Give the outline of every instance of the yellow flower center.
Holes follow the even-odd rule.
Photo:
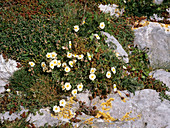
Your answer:
[[[62,64],[60,63],[59,61],[58,65]]]
[[[50,55],[48,55],[46,56],[50,57]]]
[[[62,104],[64,104],[63,100],[61,103]]]
[[[33,65],[33,63],[30,64]]]
[[[45,67],[45,64],[42,64],[42,67]]]
[[[75,29],[78,29],[76,26]]]
[[[91,58],[91,56],[88,57]]]
[[[58,62],[54,61],[54,65],[55,64]]]
[[[100,26],[103,27],[103,24]]]
[[[70,52],[68,56],[71,56]]]
[[[76,94],[76,91],[72,92],[75,94]]]
[[[68,68],[66,68],[66,71],[68,71]]]
[[[58,108],[55,108],[55,110],[58,110]]]
[[[54,53],[53,55],[52,53],[52,57],[55,57]]]
[[[115,69],[112,69],[112,71],[115,71]]]
[[[79,88],[82,88],[82,86],[79,86]]]
[[[110,73],[107,74],[110,75]]]
[[[53,64],[50,65],[53,66]]]
[[[94,78],[94,76],[91,76],[91,78]]]
[[[66,85],[67,89],[69,86],[70,85]]]

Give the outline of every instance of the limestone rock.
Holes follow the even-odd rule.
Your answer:
[[[123,102],[118,94],[112,94],[108,95],[108,98],[104,100],[100,100],[99,97],[95,98],[92,102],[86,100],[86,103],[93,106],[94,105],[101,111],[102,111],[101,104],[102,103],[106,102],[109,98],[113,98],[116,99],[110,103],[112,103],[112,107],[109,111],[105,111],[105,113],[108,112],[111,116],[112,117],[120,119],[119,121],[109,123],[105,122],[101,123],[102,122],[94,122],[94,126],[102,127],[106,127],[110,128],[115,127],[128,128],[126,127],[145,128],[155,128],[166,127],[170,127],[169,117],[170,111],[170,102],[166,100],[162,102],[160,101],[159,97],[159,93],[158,93],[154,90],[148,89],[144,89],[146,90],[137,91],[134,96],[132,93],[130,98],[127,98],[126,102]],[[131,111],[133,112],[129,115],[131,118],[136,117],[141,114],[141,118],[138,118],[134,121],[120,121],[125,114],[125,113],[129,112]],[[79,100],[83,100],[85,98],[80,95],[82,94],[78,94],[77,97]],[[126,96],[124,94],[125,91],[122,92],[122,96]]]
[[[156,78],[154,79],[159,80],[163,82],[165,84],[166,84],[167,87],[170,88],[170,72],[166,72],[165,70],[161,69],[157,70],[156,70],[150,73],[151,76],[152,74],[153,78]],[[170,92],[166,91],[166,94],[170,95]]]
[[[81,122],[77,123],[73,123],[74,126],[79,126],[79,128],[83,128],[84,126],[89,127],[89,125],[100,128],[104,128],[105,127],[110,128],[117,127],[126,128],[130,127],[141,128],[157,128],[166,127],[166,128],[170,127],[169,117],[170,113],[170,101],[164,100],[162,103],[159,97],[159,93],[154,90],[148,89],[144,89],[146,90],[136,91],[135,95],[131,94],[130,92],[130,97],[126,97],[125,93],[129,93],[126,91],[121,91],[121,96],[122,96],[126,98],[125,102],[122,101],[121,98],[118,93],[112,93],[108,95],[107,99],[100,100],[98,96],[94,99],[93,98],[92,103],[88,98],[88,96],[91,95],[89,91],[84,92],[77,94],[76,98],[80,101],[85,101],[87,106],[91,107],[96,106],[98,110],[102,112],[107,113],[112,117],[119,120],[116,121],[109,121],[108,119],[108,123],[106,120],[100,118],[96,118],[92,116],[86,115],[83,112],[83,115],[77,117],[77,119],[81,119]],[[46,122],[50,125],[54,125],[56,124],[68,122],[70,120],[61,118],[59,119],[51,116],[51,114],[48,108],[44,109],[41,109],[40,112],[44,114],[42,115],[38,114],[38,112],[35,116],[31,113],[27,119],[27,120],[31,119],[31,122],[35,121],[34,123],[36,127],[43,126]],[[10,116],[8,111],[4,114],[0,114],[1,119],[6,118],[4,119],[10,118],[8,119],[13,120],[17,117],[23,112],[28,110],[23,109],[22,111],[18,113],[14,113]],[[109,110],[104,111],[101,104],[107,102],[110,98],[114,98],[114,100],[110,102],[112,107],[108,106]],[[92,120],[92,124],[87,125],[86,120],[93,118]],[[78,103],[77,103],[73,105],[74,110],[78,109]],[[130,118],[135,120],[126,120],[124,119],[130,119]],[[128,114],[130,115],[126,115],[127,112],[132,112]],[[106,104],[104,107],[108,108],[107,107]]]
[[[104,41],[108,44],[109,49],[110,48],[114,48],[114,45],[116,45],[116,47],[117,47],[115,51],[120,54],[118,55],[122,57],[123,57],[123,61],[126,63],[128,63],[129,62],[128,55],[121,45],[114,36],[113,36],[106,32],[101,32],[101,34],[105,35],[107,38],[108,39]]]
[[[138,46],[138,48],[144,50],[144,49],[148,49],[148,54],[147,52],[150,62],[151,66],[156,69],[156,68],[169,69],[170,69],[170,33],[166,33],[166,29],[170,29],[169,26],[163,27],[161,26],[164,26],[158,23],[154,23],[150,22],[149,25],[143,27],[137,28],[139,29],[134,29],[135,35],[134,44]]]
[[[4,92],[5,90],[4,86],[8,83],[8,80],[14,72],[15,71],[19,69],[15,66],[17,66],[17,62],[13,60],[9,59],[8,60],[8,61],[5,60],[1,54],[0,56],[0,93]]]
[[[110,16],[116,15],[114,16],[118,17],[123,14],[124,10],[124,9],[119,10],[118,7],[119,6],[115,4],[109,5],[111,4],[107,5],[104,5],[100,4],[99,6],[100,10],[104,13],[110,13]]]

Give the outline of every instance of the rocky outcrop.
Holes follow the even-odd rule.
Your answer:
[[[117,127],[126,128],[130,127],[139,128],[159,128],[163,127],[167,128],[170,127],[169,117],[170,113],[170,101],[164,100],[162,103],[159,97],[159,93],[154,90],[148,89],[144,89],[146,90],[136,91],[135,95],[134,95],[130,93],[130,97],[126,97],[125,93],[129,93],[127,91],[123,91],[119,93],[113,93],[108,95],[107,99],[100,100],[100,99],[101,98],[97,97],[91,101],[89,100],[88,96],[91,95],[88,91],[81,93],[77,94],[77,99],[79,99],[79,101],[85,101],[87,106],[91,107],[96,106],[98,110],[102,113],[103,113],[107,114],[106,119],[107,117],[107,121],[105,118],[103,119],[92,116],[89,116],[83,113],[83,115],[80,115],[76,118],[81,120],[81,121],[77,123],[73,123],[74,126],[78,126],[81,128],[88,125],[95,126],[99,128],[103,128],[105,127],[110,128]],[[28,120],[30,119],[31,122],[35,121],[34,123],[37,127],[42,126],[46,123],[53,125],[57,124],[60,122],[64,123],[69,121],[68,119],[60,118],[58,120],[58,117],[51,116],[49,109],[41,109],[40,111],[44,114],[42,115],[38,114],[34,116],[33,114],[29,115]],[[5,119],[9,118],[11,120],[17,117],[19,117],[18,115],[27,110],[23,109],[19,114],[15,113],[11,114],[10,116],[8,111],[4,114],[0,114],[1,119],[5,118]],[[74,103],[71,109],[74,111],[79,107],[78,103]],[[126,98],[125,101],[121,100],[120,93],[121,93],[121,96]],[[104,111],[103,107],[109,109]],[[92,120],[90,121],[86,121],[90,119]],[[114,121],[113,119],[119,119]],[[109,99],[114,99],[109,101]],[[109,103],[107,104],[107,105],[104,103]]]
[[[138,48],[143,50],[145,49],[149,50],[147,52],[150,62],[151,66],[155,69],[161,68],[164,69],[170,69],[170,33],[168,32],[170,29],[168,25],[165,25],[165,27],[161,27],[164,26],[158,23],[150,22],[149,25],[143,27],[137,28],[139,29],[134,29],[135,35],[134,44],[138,46]]]

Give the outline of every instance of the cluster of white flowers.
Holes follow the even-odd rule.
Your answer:
[[[91,68],[90,71],[89,79],[93,81],[95,78],[96,80],[96,75],[94,74],[96,70],[96,68]]]
[[[76,96],[77,92],[78,91],[82,91],[83,89],[83,84],[81,83],[77,85],[77,89],[73,89],[71,92],[74,97]],[[62,90],[67,90],[68,92],[71,88],[72,87],[70,83],[68,82],[67,82],[63,85],[62,86]]]
[[[107,78],[111,78],[111,72],[109,71],[107,71],[106,76]],[[111,67],[111,71],[115,74],[116,73],[116,69],[113,67]]]
[[[59,106],[55,105],[57,106],[53,106],[53,110],[55,113],[60,112],[60,107],[61,106],[63,107],[65,107],[66,103],[67,102],[63,99],[59,101],[59,104],[60,106]]]

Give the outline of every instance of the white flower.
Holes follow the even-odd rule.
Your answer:
[[[112,85],[114,86],[114,92],[118,91],[117,90],[116,84]]]
[[[62,90],[65,90],[65,85],[62,85]]]
[[[75,90],[72,90],[72,94],[74,97],[77,93],[77,89],[73,89]]]
[[[128,69],[124,66],[123,64],[123,69]]]
[[[94,35],[99,41],[100,38],[98,34],[94,34]]]
[[[113,67],[111,67],[111,71],[115,74],[116,73],[116,69]]]
[[[73,61],[69,61],[70,68],[71,67],[73,67]]]
[[[7,93],[8,92],[12,91],[10,89],[6,89]]]
[[[65,68],[65,72],[70,72],[70,69],[67,65]]]
[[[35,63],[33,62],[29,62],[29,65],[32,67],[34,67]]]
[[[52,54],[51,53],[47,53],[46,56],[48,58],[52,58]]]
[[[72,57],[72,53],[67,52],[67,57],[70,58]]]
[[[61,61],[59,59],[57,62],[57,67],[60,67],[61,65]]]
[[[65,85],[64,85],[66,90],[70,90],[71,88],[71,84],[67,82],[66,81]]]
[[[97,68],[91,68],[90,71],[90,73],[95,73],[96,69]]]
[[[89,79],[93,81],[96,77],[96,75],[92,73],[92,74],[89,75]]]
[[[54,69],[54,64],[52,60],[50,63],[50,68],[53,69]]]
[[[77,60],[73,60],[73,64],[77,62]]]
[[[79,28],[79,26],[77,25],[74,26],[74,31],[77,32],[78,32]]]
[[[64,67],[64,68],[68,65],[65,63],[66,62],[62,63],[62,67]]]
[[[105,25],[104,22],[101,22],[99,27],[102,29],[104,29]]]
[[[88,60],[89,58],[90,62],[92,57],[89,52],[87,52]]]
[[[66,49],[66,47],[64,46],[62,46],[62,49]]]
[[[78,85],[77,86],[78,91],[82,91],[83,89],[83,84],[82,83]]]
[[[59,103],[61,104],[59,105],[64,107],[66,105],[66,101],[63,99],[62,100],[61,99]]]
[[[83,20],[82,24],[85,24],[85,20]]]
[[[51,58],[53,58],[53,59],[58,55],[54,52],[51,53]]]
[[[119,53],[117,51],[116,53],[116,57],[119,57]]]
[[[78,55],[77,54],[73,54],[73,58],[74,57],[78,58]]]
[[[112,77],[111,76],[111,72],[109,71],[107,71],[106,76],[108,78]]]
[[[72,44],[70,40],[69,42],[69,48],[71,49],[72,48]]]
[[[45,62],[42,62],[41,65],[42,68],[45,68],[46,66]]]
[[[55,113],[60,112],[60,107],[59,106],[55,106],[54,105],[53,110]]]
[[[52,60],[52,61],[54,65],[55,66],[56,66],[58,61],[56,59]]]
[[[84,55],[82,54],[80,55],[78,55],[78,59],[83,59]]]

